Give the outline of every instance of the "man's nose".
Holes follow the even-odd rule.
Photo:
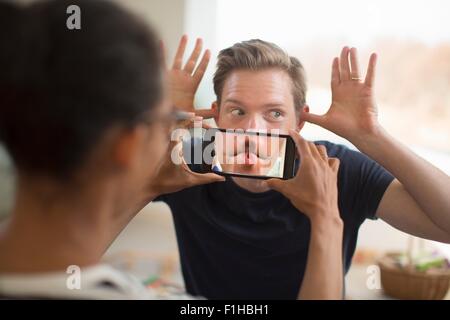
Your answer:
[[[263,131],[268,129],[267,124],[267,123],[262,116],[258,114],[255,114],[248,117],[245,130],[254,131]]]

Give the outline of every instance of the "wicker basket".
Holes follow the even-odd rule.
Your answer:
[[[450,285],[450,270],[431,270],[427,272],[416,271],[412,265],[402,268],[395,264],[393,257],[400,253],[389,253],[382,257],[378,262],[380,269],[381,284],[386,294],[394,298],[400,299],[429,300],[442,300],[446,295]]]

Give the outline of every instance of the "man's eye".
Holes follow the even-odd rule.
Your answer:
[[[271,111],[270,114],[271,117],[277,119],[281,118],[284,115],[279,111],[273,110],[275,111]]]
[[[240,116],[244,115],[244,114],[243,110],[239,109],[235,109],[231,111],[231,114],[234,116]]]

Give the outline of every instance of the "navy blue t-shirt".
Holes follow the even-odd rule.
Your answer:
[[[310,232],[310,226],[308,218],[294,207],[287,198],[273,190],[261,193],[253,193],[240,187],[230,178],[223,182],[189,188],[176,193],[161,196],[157,199],[166,202],[172,211],[179,249],[183,275],[187,291],[191,294],[205,297],[209,299],[296,299],[301,285],[307,260]],[[339,207],[344,224],[343,249],[343,260],[345,273],[349,269],[356,245],[359,227],[366,218],[374,219],[378,205],[386,189],[393,180],[393,176],[382,167],[366,156],[341,145],[321,141],[315,143],[326,145],[329,157],[338,157],[341,163],[338,175]]]

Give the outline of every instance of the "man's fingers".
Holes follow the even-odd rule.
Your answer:
[[[300,119],[307,122],[324,127],[326,122],[325,115],[317,115],[309,112],[305,112],[303,111],[300,116]]]
[[[373,53],[370,58],[368,67],[367,76],[366,74],[365,84],[369,87],[373,87],[374,85],[375,79],[375,75],[377,59],[377,55],[374,53]]]
[[[196,41],[194,49],[185,66],[184,69],[187,73],[192,74],[197,63],[197,61],[201,53],[203,45],[203,43],[202,39],[198,38]]]
[[[217,112],[217,110],[211,109],[196,109],[195,112],[196,115],[199,116],[204,117],[202,118],[207,119],[215,117],[218,115]]]
[[[177,121],[175,125],[175,129],[189,129],[195,127],[195,124],[199,122],[202,123],[203,119],[202,117],[198,116],[196,116],[193,112],[192,114],[193,116],[189,118]]]
[[[206,50],[198,66],[193,75],[193,76],[198,86],[200,82],[203,77],[209,63],[211,55],[211,52],[208,50]]]
[[[340,79],[339,62],[339,58],[335,57],[333,60],[332,67],[331,84],[332,88],[336,86],[340,83]]]
[[[351,79],[359,79],[360,77],[359,63],[358,58],[358,54],[357,49],[353,47],[353,48],[350,49],[350,54],[351,72]]]
[[[214,129],[214,127],[204,122],[202,122],[202,128],[207,129]]]
[[[175,56],[173,65],[173,69],[175,69],[180,70],[182,67],[183,58],[187,43],[188,39],[189,38],[185,35],[183,35],[181,39]]]
[[[184,120],[190,119],[194,117],[195,117],[195,113],[193,112],[189,112],[176,110]]]
[[[197,115],[193,112],[188,112],[180,111],[178,112],[182,115],[178,121],[177,119],[177,126],[184,124],[187,124],[191,122],[196,116]]]
[[[344,47],[341,52],[340,61],[340,75],[341,81],[345,81],[350,80],[350,74],[349,55],[349,49],[348,47]]]

